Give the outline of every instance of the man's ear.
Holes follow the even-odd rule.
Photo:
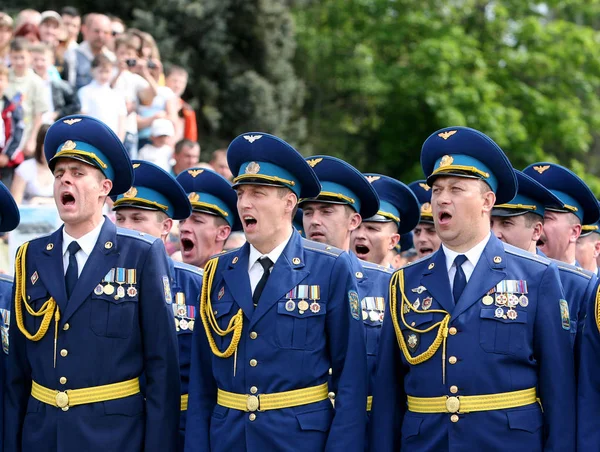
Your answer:
[[[569,240],[570,243],[576,243],[577,239],[579,238],[582,231],[582,225],[580,224],[573,224],[571,227],[570,235]]]
[[[173,226],[173,221],[171,218],[166,218],[162,223],[162,227],[161,236],[163,239],[167,239],[166,238],[170,232]]]
[[[102,196],[108,196],[108,195],[112,189],[113,185],[113,182],[109,179],[103,179],[102,184],[101,182],[102,192]]]
[[[491,212],[492,209],[496,201],[496,196],[494,192],[490,190],[483,194],[484,203],[483,204],[483,211],[486,212]]]
[[[362,218],[360,214],[354,212],[351,216],[348,227],[350,232],[354,231],[355,230],[360,226],[362,222]]]
[[[220,225],[222,226],[218,226],[217,230],[216,239],[217,242],[222,242],[224,243],[228,238],[231,232],[231,227],[228,225]]]

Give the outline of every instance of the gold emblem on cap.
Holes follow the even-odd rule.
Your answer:
[[[428,184],[424,183],[419,183],[419,186],[426,191],[429,191],[431,188]]]
[[[421,213],[432,213],[432,207],[430,203],[423,203],[423,205],[421,207]]]
[[[544,172],[550,168],[550,165],[544,165],[542,166],[533,166],[533,169],[536,171],[540,174],[544,173]]]
[[[232,264],[236,264],[238,261],[238,256],[235,256],[232,261]]]
[[[450,131],[442,132],[437,135],[445,140],[446,140],[458,132],[456,130],[452,130]]]
[[[263,137],[261,136],[263,135],[245,135],[242,137],[251,143],[252,143],[257,140]]]
[[[295,257],[292,259],[292,263],[295,265],[296,265],[300,264],[301,260],[299,259],[301,258]]]
[[[316,159],[311,159],[307,160],[307,163],[313,168],[324,159],[322,158],[314,158]]]
[[[257,174],[260,170],[260,166],[258,163],[254,162],[250,162],[246,167],[245,169],[245,173],[248,174]]]
[[[70,126],[83,120],[80,118],[74,118],[72,119],[64,119],[66,120],[62,121]]]
[[[493,259],[494,263],[498,264],[502,262],[502,258],[499,256],[495,256]]]
[[[113,247],[113,243],[111,241],[107,241],[104,246],[105,246],[106,249],[111,249]]]
[[[374,183],[372,182],[376,181],[380,179],[380,176],[366,176],[366,180],[367,179],[369,183]]]
[[[440,167],[444,167],[448,166],[452,164],[454,159],[449,155],[444,155],[441,160],[439,166]]]
[[[71,140],[67,140],[63,145],[62,144],[61,151],[66,151],[75,149],[77,146],[75,142]]]
[[[430,263],[428,267],[429,270],[433,269],[435,265],[434,263]]]
[[[138,192],[136,188],[132,186],[128,191],[123,194],[123,197],[126,198],[133,198],[136,196]]]
[[[188,196],[188,198],[190,201],[191,202],[198,202],[200,198],[200,196],[199,194],[195,192],[191,192]]]
[[[140,166],[142,165],[139,163],[135,163],[134,165],[133,163],[133,168],[135,169],[139,167]]]
[[[46,250],[48,250],[49,251],[53,249],[54,246],[53,243],[49,243],[48,245],[47,243]]]
[[[198,175],[204,171],[203,169],[190,169],[189,171],[188,169],[188,174],[189,174],[194,178],[198,176]]]

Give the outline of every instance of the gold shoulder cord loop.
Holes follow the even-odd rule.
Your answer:
[[[15,316],[18,328],[28,340],[35,341],[39,341],[44,337],[48,330],[53,316],[55,321],[54,348],[54,368],[56,365],[56,353],[58,330],[58,324],[60,320],[60,313],[56,302],[52,296],[44,303],[38,311],[34,311],[27,302],[26,297],[26,253],[29,243],[27,242],[20,247],[17,253],[15,264],[16,271],[15,278]],[[26,330],[24,323],[22,305],[24,305],[28,313],[33,316],[38,317],[43,316],[41,324],[37,332],[33,335]]]
[[[390,311],[398,343],[407,362],[412,365],[416,365],[424,362],[432,358],[443,343],[442,363],[443,373],[443,381],[445,384],[445,355],[446,341],[448,334],[448,326],[450,319],[450,314],[443,310],[428,310],[426,311],[415,309],[406,297],[404,290],[404,275],[403,270],[398,270],[392,277],[390,284],[390,291],[389,295],[390,303]],[[401,331],[397,316],[398,311],[397,306],[397,284],[399,287],[401,298],[400,313],[403,325],[411,331],[421,334],[438,329],[436,337],[428,349],[419,355],[414,357],[410,355],[404,336]],[[409,325],[406,321],[404,315],[404,308],[405,304],[414,312],[418,314],[438,313],[445,314],[444,319],[425,329],[417,329]]]
[[[200,313],[202,321],[212,353],[216,356],[222,358],[229,358],[237,349],[241,337],[243,325],[243,312],[240,308],[237,313],[232,317],[226,330],[220,328],[214,315],[210,298],[214,276],[216,271],[218,260],[218,256],[208,261],[204,269],[204,282],[202,288],[200,302]],[[222,337],[227,335],[233,333],[231,342],[225,351],[220,351],[217,346],[213,336],[211,330]]]

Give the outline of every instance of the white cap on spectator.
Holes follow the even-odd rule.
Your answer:
[[[174,127],[173,123],[169,119],[163,118],[158,118],[153,121],[151,127],[151,136],[158,137],[163,136],[167,136],[171,137],[175,135]]]
[[[49,10],[42,12],[40,23],[42,23],[48,20],[54,20],[59,26],[63,24],[62,18],[58,12],[50,10]]]

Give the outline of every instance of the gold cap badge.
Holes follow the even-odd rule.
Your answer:
[[[428,184],[424,183],[419,183],[419,186],[426,191],[429,191],[431,188]]]
[[[533,166],[533,169],[536,171],[540,174],[544,173],[544,172],[550,168],[550,165],[544,165],[542,166]]]
[[[134,169],[138,168],[138,167],[142,165],[139,163],[134,163],[133,166]]]
[[[258,163],[254,162],[250,162],[246,167],[245,169],[245,173],[248,174],[257,174],[260,170],[260,166]]]
[[[446,140],[458,132],[456,130],[453,130],[444,132],[438,134],[438,136]]]
[[[307,163],[313,168],[324,159],[322,158],[314,158],[316,159],[311,159],[307,160]]]
[[[444,155],[441,160],[439,165],[440,169],[442,167],[450,166],[453,163],[454,159],[449,155]]]
[[[74,118],[72,119],[64,119],[66,120],[62,121],[70,126],[83,120],[80,118]]]
[[[203,169],[193,169],[189,170],[188,169],[188,174],[189,174],[194,178],[196,177],[204,171]]]
[[[200,198],[200,196],[199,194],[195,192],[191,192],[190,194],[189,192],[188,198],[190,201],[191,202],[198,202]]]
[[[61,151],[65,151],[74,150],[76,147],[77,146],[75,142],[71,140],[68,140],[62,145],[61,150]]]
[[[132,186],[128,191],[123,194],[123,197],[126,198],[132,198],[136,197],[137,193],[138,192],[136,188]]]
[[[423,214],[432,213],[432,207],[430,203],[423,203],[421,207],[421,213]]]

